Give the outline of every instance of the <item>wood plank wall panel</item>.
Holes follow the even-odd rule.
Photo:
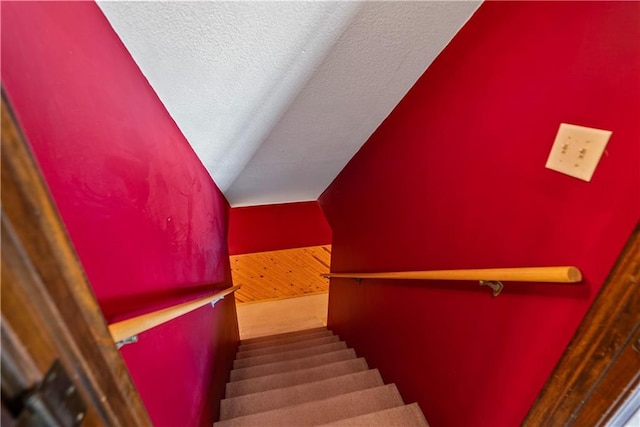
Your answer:
[[[322,292],[328,292],[329,280],[319,276],[330,272],[331,245],[316,246],[240,255],[230,257],[233,281],[234,285],[243,285],[235,294],[236,301],[242,303],[287,298]]]

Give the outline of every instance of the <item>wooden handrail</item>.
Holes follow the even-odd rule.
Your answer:
[[[181,316],[217,300],[224,298],[225,296],[238,290],[241,286],[237,285],[212,295],[207,296],[142,315],[118,322],[109,325],[108,328],[113,338],[116,343],[131,337]]]
[[[375,279],[405,279],[428,280],[465,280],[498,281],[543,282],[568,283],[576,283],[582,280],[582,272],[575,266],[561,266],[558,267],[501,268],[479,269],[444,270],[370,273],[337,273],[323,274],[323,277],[330,278]]]

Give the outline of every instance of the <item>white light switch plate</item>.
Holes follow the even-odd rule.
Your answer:
[[[576,178],[589,182],[591,179],[612,133],[611,131],[592,128],[563,123],[561,123],[548,159],[545,167]]]

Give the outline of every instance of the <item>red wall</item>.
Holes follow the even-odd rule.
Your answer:
[[[477,12],[319,199],[333,230],[332,272],[568,265],[580,266],[586,279],[581,285],[508,284],[498,299],[475,283],[367,281],[360,287],[350,280],[331,280],[329,325],[381,372],[385,380],[396,382],[405,400],[419,402],[432,426],[515,426],[522,421],[614,263],[640,214],[640,2],[487,2]],[[544,168],[559,123],[564,122],[612,130],[612,138],[591,183],[587,183]]]
[[[111,321],[198,296],[231,284],[226,240],[228,204],[97,6],[91,2],[2,2],[2,82],[40,165],[106,318]],[[209,305],[176,321],[140,335],[140,342],[121,350],[155,426],[211,425],[238,339],[234,301],[230,297],[213,309]]]
[[[243,254],[277,250],[331,244],[331,230],[318,203],[314,201],[307,202],[232,208],[230,212],[229,243],[229,251],[231,255]]]

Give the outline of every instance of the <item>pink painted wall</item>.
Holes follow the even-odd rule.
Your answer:
[[[234,255],[331,244],[331,230],[317,201],[232,208],[230,212],[229,239],[229,253]]]
[[[476,283],[365,281],[360,287],[350,280],[331,280],[328,325],[381,371],[386,381],[396,382],[406,402],[418,401],[432,427],[461,426],[515,426],[521,423],[605,279],[640,215],[640,2],[485,2],[319,200],[333,230],[332,272],[570,265],[581,267],[586,281],[581,285],[509,284],[497,299]],[[587,183],[544,168],[559,123],[564,122],[612,130],[612,139],[591,183]]]
[[[227,239],[228,204],[97,6],[91,2],[2,2],[2,83],[35,154],[106,318],[111,321],[193,298],[230,285]],[[238,339],[234,300],[230,297],[215,307],[206,306],[176,321],[140,335],[140,343],[123,348],[122,353],[155,426],[183,426],[212,425]]]

